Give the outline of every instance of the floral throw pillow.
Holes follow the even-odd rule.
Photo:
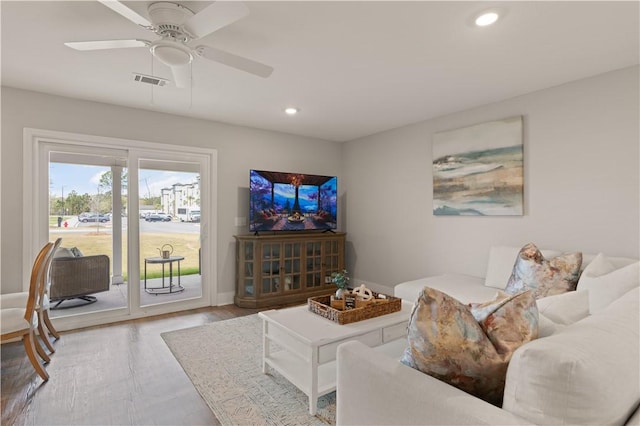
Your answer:
[[[579,252],[561,255],[550,259],[545,259],[539,249],[531,242],[521,249],[516,259],[511,276],[505,289],[506,293],[513,294],[527,290],[533,290],[536,299],[575,290],[578,281],[583,254]]]
[[[448,295],[433,288],[425,287],[416,302],[409,322],[408,331],[409,348],[405,351],[401,362],[495,405],[500,406],[502,402],[507,367],[513,353],[519,346],[536,338],[538,331],[538,315],[536,303],[531,291],[510,295],[500,291],[496,299],[486,303],[465,305]]]

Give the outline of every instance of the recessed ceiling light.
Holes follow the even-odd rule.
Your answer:
[[[288,107],[284,109],[284,112],[288,115],[293,115],[297,114],[300,110],[299,108],[292,107]]]
[[[475,24],[482,27],[491,25],[497,21],[499,17],[498,13],[492,11],[490,12],[485,12],[479,15],[475,20]]]

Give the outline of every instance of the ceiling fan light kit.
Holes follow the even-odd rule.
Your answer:
[[[169,67],[188,65],[194,59],[190,49],[183,44],[166,39],[152,43],[151,48],[150,48],[152,55]]]
[[[191,86],[191,70],[189,66],[196,55],[205,59],[216,62],[265,78],[271,75],[273,67],[227,52],[212,47],[201,45],[194,48],[187,46],[189,42],[203,37],[240,19],[249,13],[248,9],[241,1],[229,1],[215,2],[196,13],[179,4],[171,2],[158,2],[150,4],[148,10],[150,21],[117,0],[98,0],[102,4],[134,23],[159,35],[161,40],[151,41],[137,39],[68,42],[64,45],[77,50],[96,50],[135,47],[149,47],[151,54],[161,62],[171,68],[176,87],[182,88]]]

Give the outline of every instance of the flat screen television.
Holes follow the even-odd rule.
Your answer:
[[[261,170],[250,170],[250,230],[255,232],[266,231],[299,231],[332,230],[337,228],[337,177]]]

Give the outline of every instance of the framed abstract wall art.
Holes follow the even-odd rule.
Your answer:
[[[522,115],[493,121],[453,130],[436,133],[433,137],[433,214],[438,216],[445,215],[473,215],[480,216],[493,215],[512,216],[523,215],[523,132]]]

